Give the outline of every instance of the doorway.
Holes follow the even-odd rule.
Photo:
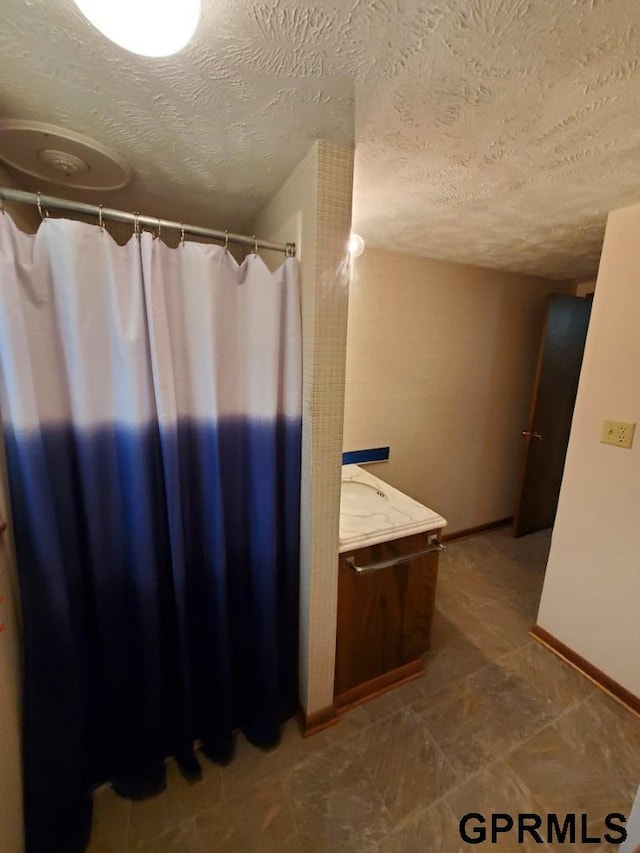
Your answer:
[[[550,297],[542,333],[531,403],[528,426],[523,432],[524,443],[521,467],[520,488],[514,520],[514,533],[516,537],[551,527],[555,518],[588,327],[593,299],[555,294]]]

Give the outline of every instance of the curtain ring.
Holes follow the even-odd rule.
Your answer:
[[[229,237],[229,233],[228,230],[225,230],[225,234],[224,251],[227,252],[228,250]]]
[[[0,195],[0,211],[4,216],[6,213],[4,196],[1,192]]]
[[[134,219],[134,233],[139,239],[140,237],[139,216],[139,212],[134,211],[133,215]]]
[[[253,253],[257,258],[258,254],[258,243],[257,239],[255,235],[253,235],[254,245],[254,251]]]
[[[162,238],[161,237],[161,220],[158,216],[157,218],[158,226],[158,231],[156,237],[158,239]]]
[[[98,220],[99,218],[99,226],[102,232],[103,230],[104,232],[103,211],[102,212],[103,206],[104,205],[100,204],[99,207]]]
[[[41,194],[39,191],[37,194],[37,205],[38,211],[43,222],[49,217],[49,213],[45,210],[44,215],[42,210],[41,201]]]
[[[180,244],[183,245],[185,244],[185,230],[184,225],[181,221],[180,225],[181,227],[181,237]]]

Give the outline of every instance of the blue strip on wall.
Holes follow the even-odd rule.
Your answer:
[[[348,452],[344,452],[342,456],[342,464],[360,464],[384,461],[388,461],[389,457],[389,447],[380,447]]]

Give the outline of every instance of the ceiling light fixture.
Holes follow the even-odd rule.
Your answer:
[[[131,52],[150,57],[164,57],[178,52],[187,45],[195,33],[201,15],[201,0],[74,0],[75,4],[89,21],[110,40]]]
[[[365,246],[363,238],[357,234],[352,233],[349,240],[348,251],[352,258],[360,256],[364,250]]]

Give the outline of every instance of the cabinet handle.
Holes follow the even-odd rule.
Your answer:
[[[399,556],[388,560],[381,561],[364,566],[356,565],[354,557],[347,557],[345,561],[347,565],[359,574],[364,574],[373,572],[405,563],[430,553],[444,551],[446,547],[437,541],[432,543],[426,548],[417,552]]]

